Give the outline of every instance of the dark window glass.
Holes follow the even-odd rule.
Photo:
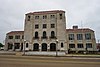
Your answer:
[[[15,39],[20,39],[20,35],[15,35]]]
[[[92,48],[92,43],[86,43],[86,48]]]
[[[38,29],[39,27],[39,25],[37,23],[35,26],[35,29]]]
[[[85,35],[85,39],[88,40],[92,39],[91,38],[91,34],[90,33],[86,33]]]
[[[62,42],[61,44],[61,48],[65,47],[64,46]]]
[[[38,32],[35,32],[35,38],[38,38]]]
[[[83,35],[81,34],[77,34],[77,40],[83,40]]]
[[[28,21],[30,21],[30,16],[28,16]]]
[[[55,37],[55,32],[53,31],[51,31],[51,37],[55,38],[53,37]]]
[[[83,48],[83,44],[77,44],[78,49],[79,48]]]
[[[45,39],[46,35],[46,31],[43,32],[43,36]]]
[[[60,15],[60,19],[62,19],[62,14],[58,14]]]
[[[39,16],[35,16],[35,19],[39,19]]]
[[[55,24],[51,24],[51,28],[55,28]]]
[[[26,48],[28,48],[28,43],[26,43]]]
[[[75,48],[75,44],[69,44],[69,48]]]
[[[51,15],[51,19],[55,18],[55,15]]]
[[[74,34],[69,34],[69,40],[74,40]]]
[[[22,35],[22,39],[24,39],[24,35]]]
[[[8,39],[13,39],[13,36],[9,36]]]
[[[47,25],[45,24],[43,24],[43,28],[47,28]]]
[[[43,19],[47,19],[47,15],[45,15],[44,14]]]

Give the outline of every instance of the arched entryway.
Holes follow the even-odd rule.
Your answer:
[[[56,51],[56,44],[55,43],[51,43],[50,46],[50,51]]]
[[[37,43],[33,44],[33,51],[39,51],[39,45],[40,44]]]
[[[9,43],[8,44],[8,50],[13,49],[13,44]]]
[[[48,44],[44,43],[42,45],[42,51],[47,51],[47,45]]]

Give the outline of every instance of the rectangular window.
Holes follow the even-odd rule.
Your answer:
[[[55,18],[55,15],[51,15],[51,19]]]
[[[15,35],[15,39],[20,39],[20,35]]]
[[[44,14],[43,19],[47,19],[47,15],[45,15]]]
[[[69,48],[75,48],[75,44],[69,44]]]
[[[60,19],[62,19],[62,14],[58,14],[60,15]]]
[[[92,43],[86,43],[86,48],[92,48]]]
[[[47,28],[47,25],[45,24],[43,24],[43,28]]]
[[[35,16],[35,19],[39,19],[39,16]]]
[[[35,29],[38,29],[39,27],[39,25],[37,23],[35,26]]]
[[[83,48],[83,44],[77,44],[77,48]]]
[[[26,48],[28,48],[28,43],[26,43]]]
[[[55,24],[51,24],[51,28],[55,28]]]
[[[91,33],[86,33],[85,35],[85,39],[88,40],[92,39],[91,38]]]
[[[69,40],[74,40],[74,34],[69,34]]]
[[[65,47],[64,46],[62,42],[61,44],[61,48]]]
[[[83,40],[83,35],[81,34],[77,34],[77,40]]]
[[[8,39],[13,39],[13,36],[9,36]]]
[[[28,16],[28,21],[30,21],[30,17],[32,16]]]

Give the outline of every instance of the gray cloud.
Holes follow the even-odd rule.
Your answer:
[[[71,28],[72,25],[77,25],[81,27],[82,26],[81,23],[82,20],[83,27],[88,27],[92,29],[96,32],[96,38],[99,39],[100,39],[100,34],[99,36],[100,30],[99,32],[100,27],[100,23],[99,25],[100,19],[99,20],[100,16],[100,7],[99,3],[100,5],[100,0],[0,0],[0,28],[1,26],[0,30],[1,34],[0,32],[0,42],[3,42],[5,38],[6,33],[13,30],[23,30],[24,26],[24,21],[25,13],[30,12],[36,11],[47,10],[54,10],[61,9],[66,11],[67,20],[68,22],[66,24],[67,28]]]

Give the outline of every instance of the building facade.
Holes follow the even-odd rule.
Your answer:
[[[96,43],[94,31],[88,28],[83,28],[79,29],[78,26],[73,26],[73,29],[66,29],[67,33],[66,31],[67,35],[67,43],[69,51],[69,52],[73,53],[77,53],[90,52],[88,53],[93,52],[97,51],[96,47]]]
[[[47,11],[33,12],[25,14],[25,20],[24,31],[12,31],[6,34],[5,45],[5,50],[11,50],[20,51],[24,50],[31,51],[62,51],[69,52],[82,53],[86,51],[91,52],[96,51],[96,44],[95,35],[94,31],[88,28],[85,28],[79,29],[78,26],[73,26],[73,29],[66,29],[66,22],[67,24],[66,20],[65,11],[61,10],[55,10],[53,11]]]
[[[55,10],[53,11],[46,11],[36,12],[28,13],[24,16],[26,16],[25,19],[24,35],[24,40],[27,45],[28,43],[28,46],[24,48],[27,50],[40,51],[55,51],[57,50],[62,51],[67,50],[66,37],[66,24],[65,11],[59,10]]]
[[[23,50],[24,36],[24,31],[12,31],[6,34],[5,45],[5,49],[4,47],[5,50],[14,51],[19,51]]]

